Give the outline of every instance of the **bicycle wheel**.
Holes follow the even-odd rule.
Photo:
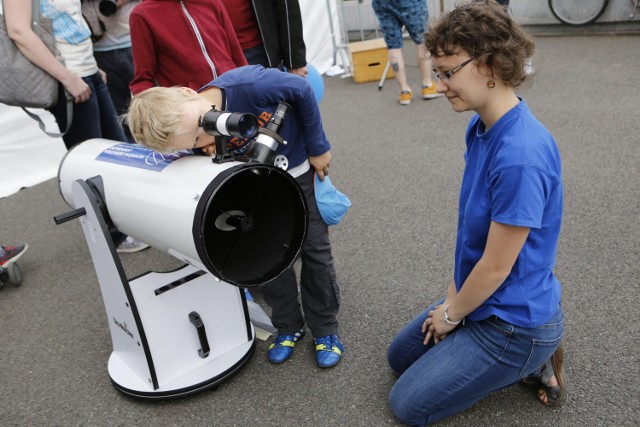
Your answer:
[[[548,0],[549,7],[554,16],[560,21],[565,24],[573,26],[580,26],[592,23],[598,19],[604,12],[610,0]]]

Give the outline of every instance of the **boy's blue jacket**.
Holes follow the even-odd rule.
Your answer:
[[[287,144],[278,148],[277,153],[286,156],[289,162],[289,170],[301,165],[311,156],[318,156],[330,150],[331,146],[325,135],[317,102],[312,87],[305,78],[275,69],[266,69],[259,65],[250,65],[228,71],[199,90],[201,92],[212,86],[222,89],[224,106],[215,106],[221,110],[240,113],[254,113],[258,119],[261,127],[267,124],[275,111],[280,101],[285,101],[292,107],[280,132]],[[249,141],[239,138],[232,138],[229,142],[229,150],[235,154],[243,154]]]

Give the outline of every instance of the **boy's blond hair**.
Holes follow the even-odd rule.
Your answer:
[[[182,106],[185,102],[197,100],[199,96],[192,92],[184,91],[177,87],[152,87],[132,97],[126,117],[132,135],[136,142],[157,151],[168,151],[168,146],[174,138],[182,132],[181,124],[184,114]]]

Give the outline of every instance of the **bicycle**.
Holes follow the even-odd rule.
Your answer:
[[[553,15],[562,23],[573,26],[584,26],[592,23],[602,16],[611,0],[580,0],[579,2],[576,0],[548,0],[549,7]],[[634,18],[636,8],[640,7],[640,0],[629,0],[634,9],[630,14],[630,19]]]

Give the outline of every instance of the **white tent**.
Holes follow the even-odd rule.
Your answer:
[[[322,75],[331,67],[337,65],[348,68],[349,62],[345,49],[347,40],[342,19],[342,0],[299,0],[303,19],[304,38],[307,49],[307,61],[315,66]]]

